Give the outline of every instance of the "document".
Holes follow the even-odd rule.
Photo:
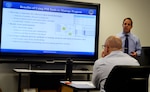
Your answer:
[[[69,85],[77,88],[95,88],[95,87],[91,81],[71,81],[73,82]]]

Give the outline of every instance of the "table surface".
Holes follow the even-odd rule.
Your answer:
[[[19,79],[18,84],[18,92],[21,92],[21,73],[39,73],[44,74],[42,73],[49,74],[65,74],[66,72],[66,70],[38,70],[24,69],[13,69],[14,72],[19,73],[19,77],[18,81]],[[75,74],[87,74],[88,76],[93,73],[93,71],[83,70],[73,70],[72,73]],[[75,85],[77,84],[71,84],[76,87]],[[84,86],[84,85],[83,84],[83,86]]]
[[[66,70],[37,70],[23,69],[13,69],[15,72],[20,73],[66,73]],[[72,73],[76,74],[74,73],[81,74],[79,73],[84,74],[92,74],[93,72],[94,71],[84,70],[73,70]]]

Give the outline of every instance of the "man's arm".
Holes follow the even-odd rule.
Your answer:
[[[98,77],[99,73],[98,75],[98,69],[96,68],[98,68],[96,64],[96,61],[93,67],[92,82],[96,88],[99,88],[99,75]]]
[[[141,48],[142,50],[140,40],[138,38],[136,46],[136,50],[137,56],[140,56],[141,54]]]

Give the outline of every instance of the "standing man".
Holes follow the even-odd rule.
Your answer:
[[[133,26],[133,22],[131,18],[125,18],[123,21],[122,28],[123,26],[123,32],[122,32],[116,35],[121,38],[122,42],[123,51],[128,54],[134,57],[140,56],[141,54],[141,46],[139,38],[130,32]]]
[[[105,82],[110,72],[114,66],[119,65],[134,65],[139,66],[139,64],[137,60],[127,54],[123,53],[122,50],[122,42],[120,38],[115,36],[109,36],[106,40],[104,46],[103,44],[104,48],[104,49],[102,53],[102,58],[99,59],[95,61],[93,68],[92,83],[98,88],[100,88],[100,92],[105,92],[104,88]]]

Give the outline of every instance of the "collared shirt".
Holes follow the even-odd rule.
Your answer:
[[[101,58],[95,61],[93,68],[93,72],[92,79],[93,84],[98,88],[100,88],[100,92],[105,92],[104,87],[104,86],[106,79],[108,76],[113,67],[117,65],[135,65],[139,66],[139,64],[137,60],[127,54],[122,52],[123,51],[112,51],[111,53],[103,58]]]
[[[129,45],[129,49],[128,47],[129,51],[129,56],[131,52],[136,52],[139,57],[141,54],[141,45],[140,41],[138,37],[131,33],[126,34],[128,35]],[[124,52],[125,38],[126,38],[124,33],[122,32],[116,35],[122,39],[122,46]]]

